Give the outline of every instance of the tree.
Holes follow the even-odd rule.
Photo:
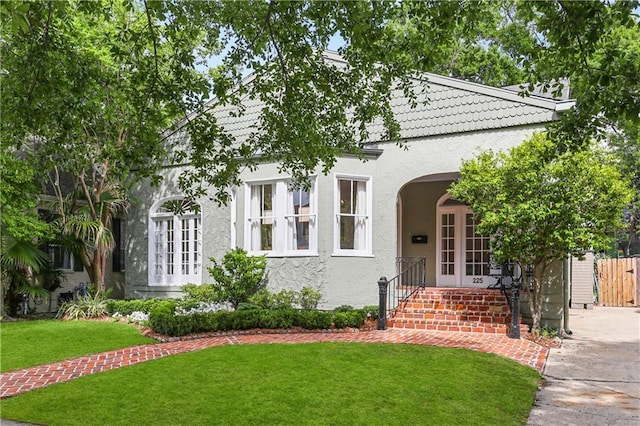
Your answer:
[[[319,169],[327,173],[341,154],[360,154],[369,139],[387,139],[401,143],[390,103],[393,89],[402,89],[412,99],[410,77],[418,71],[449,70],[451,74],[496,83],[511,83],[523,73],[531,84],[551,84],[561,78],[572,77],[580,96],[584,96],[564,132],[565,147],[578,150],[604,121],[614,123],[622,116],[638,124],[637,20],[632,13],[638,2],[525,2],[506,0],[501,2],[383,1],[295,1],[198,2],[141,0],[81,2],[77,1],[1,1],[2,58],[1,137],[29,154],[48,178],[55,169],[75,176],[75,194],[88,206],[93,227],[108,236],[108,220],[96,213],[107,187],[126,199],[127,188],[145,178],[157,184],[161,165],[188,164],[179,179],[181,190],[191,198],[208,196],[225,203],[230,186],[238,184],[241,170],[257,166],[257,160],[279,162],[281,170],[300,182]],[[233,117],[243,116],[246,99],[263,103],[254,132],[238,141],[212,111],[217,106],[227,107]],[[102,288],[108,247],[88,259],[85,268],[96,271],[90,279]],[[336,35],[345,42],[340,51],[346,62],[339,66],[327,63],[322,53]],[[369,135],[369,127],[377,119],[387,127],[383,135]]]
[[[590,249],[600,250],[608,245],[612,231],[621,226],[623,210],[632,197],[632,191],[609,155],[591,145],[587,148],[575,153],[561,152],[557,143],[543,133],[537,133],[529,140],[505,153],[488,151],[463,164],[460,178],[449,190],[451,196],[470,205],[479,223],[477,229],[480,234],[494,236],[491,249],[498,262],[509,260],[517,262],[523,270],[529,265],[534,269],[529,298],[529,304],[533,319],[533,330],[539,330],[543,298],[550,279],[549,269],[554,262],[562,261],[567,255],[580,256]]]
[[[38,198],[38,193],[34,169],[22,159],[2,141],[0,145],[0,175],[2,179],[0,190],[0,315],[3,315],[5,306],[10,315],[16,315],[18,306],[22,299],[24,293],[39,294],[40,287],[34,286],[33,276],[47,264],[48,255],[37,248],[39,244],[52,238],[53,233],[49,226],[38,218],[36,209]]]
[[[72,249],[88,271],[91,281],[103,290],[106,259],[114,246],[110,226],[113,216],[124,211],[126,204],[125,194],[128,186],[142,178],[154,176],[165,155],[160,132],[168,127],[181,103],[172,101],[172,96],[178,96],[169,83],[161,87],[158,82],[172,65],[170,58],[175,52],[138,35],[147,26],[144,11],[135,11],[111,2],[17,2],[1,4],[4,12],[21,12],[11,23],[3,20],[2,137],[27,156],[25,163],[35,164],[41,172],[41,182],[49,181],[57,202],[51,209],[57,213],[61,232],[76,237]],[[70,176],[72,189],[64,188],[60,180]]]

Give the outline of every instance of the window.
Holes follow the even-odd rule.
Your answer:
[[[53,269],[71,270],[73,262],[71,253],[66,249],[59,245],[55,244],[47,244],[47,250],[52,262]]]
[[[202,243],[201,215],[197,212],[196,205],[186,199],[172,199],[160,203],[156,208],[150,211],[149,265],[150,285],[180,285],[188,283],[201,284]]]
[[[83,266],[79,259],[75,259],[69,250],[62,246],[53,242],[42,244],[41,249],[48,254],[53,268],[67,271],[82,272],[83,270]],[[52,223],[59,218],[59,215],[47,210],[39,209],[38,212],[40,219],[48,223]]]
[[[335,214],[336,218],[334,236],[334,255],[366,256],[372,255],[372,225],[371,214],[372,208],[371,185],[371,178],[367,177],[337,176],[335,192]]]
[[[114,238],[115,246],[112,257],[112,272],[123,272],[125,269],[125,257],[124,234],[124,226],[125,222],[118,218],[114,218],[112,222],[112,232]]]
[[[252,253],[265,253],[269,255],[278,256],[312,255],[317,253],[316,234],[316,218],[315,179],[312,179],[309,189],[298,189],[292,188],[288,180],[249,183],[246,185],[245,216],[247,218],[245,232],[245,248]]]

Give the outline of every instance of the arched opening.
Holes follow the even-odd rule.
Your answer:
[[[151,208],[149,214],[149,236],[148,255],[149,285],[177,286],[189,283],[200,284],[202,280],[202,230],[200,209],[197,204],[181,197],[173,197],[158,201]]]

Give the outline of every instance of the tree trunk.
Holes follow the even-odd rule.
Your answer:
[[[532,287],[529,296],[529,303],[532,319],[532,331],[538,331],[541,327],[541,316],[542,312],[544,283],[545,283],[548,264],[546,260],[533,264]]]
[[[93,285],[100,291],[105,291],[105,285],[104,276],[106,261],[106,253],[101,252],[101,250],[97,249],[93,252],[92,266],[90,274],[90,278]]]

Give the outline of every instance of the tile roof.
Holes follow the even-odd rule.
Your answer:
[[[391,101],[395,116],[401,127],[401,139],[407,139],[431,136],[543,123],[557,120],[558,113],[573,107],[574,101],[564,99],[552,99],[547,96],[532,95],[527,97],[520,96],[517,90],[510,88],[497,88],[433,74],[425,73],[413,79],[414,88],[417,95],[417,107],[411,108],[410,103],[401,90],[395,90]],[[243,102],[245,113],[238,116],[238,108],[230,105],[214,107],[220,124],[239,141],[245,140],[251,133],[256,131],[261,110],[263,106],[260,101],[246,96]],[[380,120],[369,125],[370,138],[372,142],[385,140],[385,130]],[[345,63],[336,53],[326,52],[327,60]],[[251,76],[244,83],[250,84]]]

